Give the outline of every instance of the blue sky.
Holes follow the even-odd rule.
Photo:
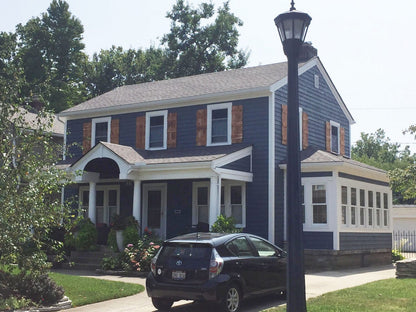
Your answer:
[[[410,143],[412,150],[416,152],[416,141],[411,135],[403,136],[401,131],[412,124],[416,124],[416,90],[415,81],[416,63],[415,59],[416,43],[414,36],[416,28],[416,1],[406,0],[399,1],[375,0],[299,0],[294,3],[298,10],[306,12],[311,16],[312,20],[306,40],[311,41],[317,49],[320,58],[356,122],[351,128],[353,144],[359,138],[361,132],[371,133],[382,127],[393,142]],[[165,16],[176,0],[68,0],[71,12],[80,19],[84,27],[85,52],[90,55],[102,49],[107,49],[114,45],[126,48],[145,48],[151,45],[157,45],[161,36],[169,31],[169,21]],[[240,28],[240,47],[251,52],[249,66],[286,61],[273,19],[279,14],[290,9],[290,0],[230,0],[231,11],[243,20],[244,26]],[[26,23],[29,18],[38,16],[48,8],[50,0],[0,0],[0,31],[13,31],[18,23]],[[196,5],[202,1],[190,0],[189,3]],[[213,0],[216,5],[225,1]]]

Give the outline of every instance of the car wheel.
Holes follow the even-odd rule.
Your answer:
[[[168,311],[171,307],[173,303],[173,300],[166,299],[162,298],[156,298],[152,297],[152,302],[155,308],[162,311]]]
[[[231,285],[227,287],[222,302],[222,310],[226,312],[238,312],[240,309],[241,299],[241,292],[239,288],[236,284],[231,284]]]

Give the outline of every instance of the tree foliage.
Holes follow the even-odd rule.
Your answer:
[[[53,244],[45,247],[45,239],[53,227],[60,226],[67,210],[61,205],[59,193],[66,179],[63,171],[57,169],[55,165],[59,154],[56,148],[63,148],[55,145],[48,134],[51,128],[52,116],[44,111],[39,113],[35,119],[28,120],[26,111],[15,104],[13,98],[2,95],[0,103],[0,230],[0,264],[17,263],[23,269],[35,271],[44,269],[46,259],[44,251],[46,247],[53,248]]]
[[[167,17],[171,19],[171,24],[170,33],[163,36],[161,43],[166,45],[169,62],[167,76],[172,78],[226,70],[226,69],[239,68],[247,64],[248,54],[241,50],[237,50],[239,33],[237,28],[244,23],[230,11],[229,3],[225,2],[222,7],[219,7],[216,14],[214,5],[211,3],[203,3],[196,9],[187,4],[182,0],[177,0],[171,11],[167,13]]]
[[[390,179],[390,183],[394,196],[394,203],[404,203],[413,202],[416,197],[416,155],[411,153],[408,145],[402,150],[400,150],[400,144],[391,142],[389,138],[385,136],[385,131],[379,128],[376,132],[371,134],[361,133],[361,138],[352,148],[351,157],[358,161],[383,169],[387,171]]]
[[[83,79],[84,75],[84,69],[87,58],[83,51],[84,47],[82,41],[83,27],[80,21],[70,13],[68,3],[62,0],[53,0],[46,12],[42,16],[30,19],[25,25],[19,24],[16,28],[19,46],[18,54],[26,79],[25,91],[26,96],[37,95],[43,98],[48,108],[57,112],[77,104],[86,98],[86,92]]]

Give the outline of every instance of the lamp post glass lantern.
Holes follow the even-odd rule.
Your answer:
[[[307,32],[311,19],[309,15],[296,10],[292,0],[290,11],[281,14],[274,19],[282,42],[283,48],[288,60],[288,101],[287,99],[288,113],[287,148],[286,196],[287,200],[287,228],[288,250],[287,303],[287,311],[298,312],[306,311],[304,267],[303,228],[300,196],[301,184],[300,149],[299,110],[298,71],[299,53]]]

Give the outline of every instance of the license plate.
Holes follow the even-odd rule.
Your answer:
[[[186,277],[186,272],[182,271],[172,271],[172,279],[175,280],[184,280]]]

